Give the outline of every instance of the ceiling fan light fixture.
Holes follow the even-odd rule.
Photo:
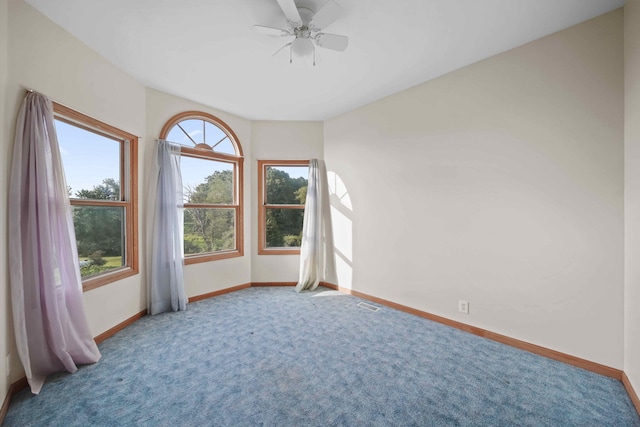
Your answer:
[[[291,51],[294,56],[299,57],[310,57],[313,53],[314,47],[312,41],[308,38],[296,38],[292,43],[291,47]]]
[[[282,29],[261,25],[253,25],[254,31],[262,34],[274,36],[293,36],[294,39],[277,50],[272,56],[289,47],[289,62],[293,63],[293,57],[300,58],[308,58],[313,57],[313,66],[316,62],[316,47],[343,52],[348,44],[348,37],[340,35],[324,33],[322,29],[335,21],[340,16],[341,8],[334,0],[328,0],[317,12],[303,5],[298,6],[294,0],[276,0],[287,19],[287,29]]]

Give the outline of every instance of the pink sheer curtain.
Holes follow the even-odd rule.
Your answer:
[[[28,93],[20,109],[16,124],[15,140],[10,182],[9,205],[9,232],[11,293],[15,335],[18,350],[32,393],[39,394],[47,375],[64,370],[75,372],[78,364],[96,363],[101,356],[89,330],[82,301],[82,286],[71,209],[53,119],[52,102],[42,94]]]

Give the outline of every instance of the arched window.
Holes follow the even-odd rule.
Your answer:
[[[184,195],[184,242],[185,264],[243,256],[243,155],[241,146],[236,135],[227,124],[213,115],[196,111],[189,111],[174,116],[163,127],[159,138],[182,145],[181,154],[181,167]]]

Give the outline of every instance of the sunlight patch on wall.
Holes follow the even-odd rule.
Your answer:
[[[342,180],[335,172],[329,171],[327,174],[329,191],[331,219],[333,232],[333,245],[335,260],[335,278],[340,286],[351,288],[353,275],[353,225],[352,220],[353,210],[351,198],[345,184]]]

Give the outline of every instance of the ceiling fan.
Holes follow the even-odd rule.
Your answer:
[[[286,37],[295,37],[292,41],[286,44],[273,54],[273,56],[289,46],[290,62],[293,62],[293,56],[304,57],[313,55],[313,63],[315,67],[315,46],[343,52],[348,44],[348,36],[325,33],[320,31],[331,24],[340,16],[341,8],[334,0],[329,0],[316,12],[306,6],[297,6],[294,0],[276,0],[287,19],[287,29],[282,29],[259,25],[254,25],[253,29],[258,33],[275,36]]]

